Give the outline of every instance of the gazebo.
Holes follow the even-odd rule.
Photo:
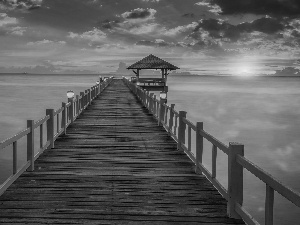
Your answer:
[[[133,64],[126,69],[132,69],[135,74],[136,74],[136,78],[137,84],[141,87],[149,91],[161,91],[168,92],[168,88],[166,84],[167,80],[167,75],[170,73],[168,72],[174,70],[179,69],[179,68],[166,61],[161,59],[151,54],[150,55]],[[143,69],[155,69],[155,70],[159,69],[161,70],[162,78],[140,78],[140,70],[142,70]]]

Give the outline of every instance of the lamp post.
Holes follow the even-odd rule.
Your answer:
[[[163,103],[167,103],[167,92],[160,92],[160,99]]]
[[[68,99],[73,99],[75,94],[74,93],[72,90],[68,90],[70,91],[67,91],[67,95]]]
[[[69,107],[69,118],[71,121],[72,124],[74,120],[74,108],[73,99],[75,94],[74,93],[72,90],[68,90],[70,91],[67,91],[68,102],[70,102],[71,103]]]
[[[100,81],[96,81],[96,84],[99,85],[100,83]]]

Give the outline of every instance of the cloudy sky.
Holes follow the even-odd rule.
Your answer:
[[[120,61],[124,62],[128,65],[151,53],[169,61],[180,67],[182,71],[190,71],[194,73],[241,73],[250,74],[269,73],[287,66],[298,67],[299,63],[300,47],[300,0],[294,0],[0,0],[0,72],[73,73],[71,72],[102,73],[116,71]]]

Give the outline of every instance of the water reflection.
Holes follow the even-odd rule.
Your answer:
[[[300,182],[298,178],[300,174],[299,162],[300,158],[300,122],[299,118],[300,112],[300,78],[277,78],[252,77],[248,79],[229,77],[212,77],[198,76],[178,77],[169,77],[169,88],[168,103],[176,103],[176,110],[184,110],[188,112],[188,118],[192,121],[203,121],[205,130],[226,144],[230,142],[239,142],[245,144],[245,154],[247,158],[267,171],[277,178],[300,192]],[[258,217],[259,221],[263,221],[265,185],[249,173],[245,172],[245,205],[248,210]],[[278,198],[274,201],[281,206],[288,205],[288,208],[280,208],[285,212],[276,214],[277,224],[295,224],[300,217],[300,211],[290,203],[286,204]],[[227,178],[225,174],[227,161],[226,156],[220,156],[218,178],[226,187]],[[211,165],[210,153],[212,145],[207,144],[204,151],[207,151],[206,163],[209,169]]]

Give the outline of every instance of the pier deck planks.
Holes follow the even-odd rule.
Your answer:
[[[0,198],[0,224],[148,224],[238,224],[244,224],[242,220],[229,219],[226,215],[226,201],[204,176],[195,174],[193,164],[185,154],[176,150],[176,143],[167,133],[142,106],[121,80],[115,80],[67,129],[67,135],[61,137],[56,140],[54,149],[47,150],[36,160],[34,172],[25,172]]]

